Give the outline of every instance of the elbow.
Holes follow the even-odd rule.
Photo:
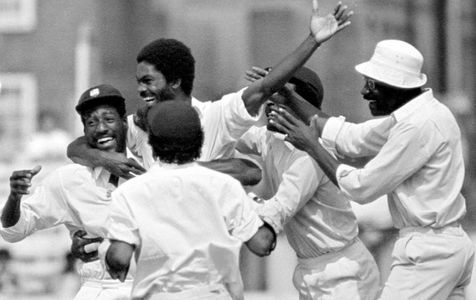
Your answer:
[[[243,185],[255,185],[257,184],[261,181],[262,177],[262,173],[260,168],[256,167],[257,168],[250,169],[246,174],[245,178],[242,182]]]
[[[276,234],[272,227],[266,223],[258,230],[258,231],[253,238],[249,240],[246,244],[249,249],[256,255],[261,257],[270,255],[271,252],[275,249],[276,243]]]
[[[126,258],[126,257],[116,252],[108,251],[106,255],[106,260],[108,267],[112,270],[116,272],[122,272],[128,269],[129,267],[130,262],[130,258]]]

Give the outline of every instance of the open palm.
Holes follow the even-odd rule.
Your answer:
[[[347,6],[343,6],[340,1],[334,10],[334,13],[323,16],[318,15],[319,10],[318,7],[318,0],[313,0],[313,11],[311,19],[310,26],[311,33],[314,37],[318,43],[322,43],[328,40],[338,32],[346,27],[351,24],[349,20],[353,12],[351,11],[347,12]]]

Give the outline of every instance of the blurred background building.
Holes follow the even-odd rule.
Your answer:
[[[142,46],[159,37],[170,37],[184,41],[191,49],[196,59],[196,77],[193,95],[202,100],[213,100],[228,92],[235,91],[246,84],[243,79],[244,71],[253,65],[273,66],[307,36],[311,5],[311,0],[135,0],[0,0],[0,199],[6,199],[9,188],[8,179],[12,170],[43,164],[43,175],[66,162],[65,147],[70,139],[81,134],[82,126],[74,110],[79,94],[88,87],[101,83],[108,83],[118,87],[128,100],[128,111],[132,112],[142,104],[136,93],[135,58]],[[348,0],[348,4],[355,13],[350,27],[320,48],[306,65],[320,73],[325,89],[324,110],[332,114],[344,114],[352,121],[361,121],[370,118],[367,106],[359,94],[364,80],[354,71],[354,65],[369,59],[377,41],[384,39],[402,39],[415,45],[425,56],[424,70],[435,93],[456,115],[464,135],[467,175],[463,192],[467,200],[469,210],[464,226],[476,237],[476,168],[476,120],[473,113],[476,107],[476,34],[474,30],[476,19],[476,2],[469,0]],[[45,299],[64,299],[68,293],[73,294],[77,285],[74,274],[74,263],[67,254],[69,246],[68,236],[60,230],[52,230],[13,246],[0,240],[0,292],[36,300],[42,294]],[[248,299],[297,299],[291,282],[295,259],[284,238],[280,237],[278,249],[269,258],[260,259],[243,252],[243,271]],[[389,225],[384,199],[370,207],[355,207],[361,221],[362,237],[379,262],[384,280],[388,270],[388,257],[395,231]],[[336,0],[320,0],[321,12],[327,12],[335,6]],[[471,289],[469,299],[476,299],[476,278]],[[33,276],[39,285],[23,286],[22,281],[34,282]],[[58,278],[69,280],[63,284]],[[62,239],[64,243],[51,242]]]

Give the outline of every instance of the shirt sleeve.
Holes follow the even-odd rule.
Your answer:
[[[246,194],[246,193],[239,183],[239,182],[233,179],[226,185],[222,192],[220,201],[222,204],[221,206],[225,221],[229,231],[233,236],[245,242],[252,238],[253,236],[263,224],[263,222],[254,210],[252,200]]]
[[[260,119],[260,115],[255,116],[251,116],[246,109],[242,97],[244,89],[237,92],[225,95],[220,100],[212,102],[206,109],[210,110],[205,117],[205,122],[216,122],[211,126],[206,126],[208,130],[211,127],[216,130],[216,141],[224,141],[225,144],[232,141],[233,142],[239,138],[252,126]]]
[[[128,202],[122,193],[117,188],[112,194],[112,199],[111,201],[109,214],[106,222],[108,230],[107,238],[111,240],[117,240],[125,242],[134,245],[139,246],[140,244],[139,228]]]
[[[367,164],[362,168],[356,168],[343,164],[338,167],[336,171],[336,176],[340,189],[358,203],[365,203],[373,201],[382,196],[390,193],[399,185],[417,171],[429,160],[436,150],[444,142],[439,132],[433,128],[432,124],[425,124],[421,129],[410,124],[403,124],[391,132],[387,141],[376,156]]]
[[[391,116],[383,118],[374,119],[358,124],[346,122],[344,117],[333,117],[329,118],[324,127],[321,136],[324,147],[330,150],[338,156],[351,157],[362,157],[375,156],[380,150],[387,140],[391,127],[395,124]]]
[[[276,233],[281,232],[285,224],[303,207],[316,191],[324,175],[318,173],[313,161],[308,155],[303,155],[295,159],[290,159],[290,165],[286,167],[286,170],[282,176],[282,180],[275,195],[270,199],[264,202],[258,209],[258,213],[266,222],[272,226]]]
[[[64,200],[63,189],[63,182],[61,177],[56,171],[44,179],[42,183],[34,189],[32,194],[22,198],[20,206],[20,217],[18,222],[13,226],[6,228],[0,227],[0,234],[7,242],[18,242],[37,231],[58,225],[63,224],[68,221],[67,206]]]

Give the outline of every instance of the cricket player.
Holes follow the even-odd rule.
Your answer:
[[[111,245],[107,251],[105,262],[112,277],[125,280],[133,253],[137,268],[131,299],[243,299],[243,293],[239,265],[239,252],[243,243],[254,253],[261,256],[269,254],[275,245],[276,235],[271,227],[262,221],[253,210],[253,204],[239,182],[229,176],[199,165],[194,161],[199,157],[204,137],[197,111],[185,102],[167,100],[156,105],[149,111],[149,140],[157,161],[146,173],[130,180],[113,192],[109,221],[106,225]]]
[[[286,139],[297,147],[306,151],[315,159],[333,182],[346,194],[359,203],[370,202],[388,193],[389,208],[395,227],[399,229],[399,237],[393,249],[391,270],[380,299],[464,299],[464,288],[470,283],[475,248],[460,223],[466,212],[465,198],[460,193],[464,177],[464,167],[460,130],[456,121],[449,109],[435,98],[431,89],[424,87],[428,78],[422,72],[423,56],[415,47],[406,42],[398,40],[384,40],[378,43],[370,60],[356,66],[356,70],[363,75],[365,83],[361,93],[364,99],[368,101],[372,115],[381,117],[360,124],[346,123],[344,117],[327,117],[314,109],[307,113],[316,113],[309,127],[283,110],[278,110],[274,115],[274,124],[288,135]],[[318,136],[339,155],[373,157],[363,168],[340,163],[327,153],[317,141]]]
[[[379,271],[374,259],[358,237],[358,223],[349,200],[329,179],[313,159],[305,152],[298,149],[284,140],[284,136],[270,122],[266,127],[253,127],[241,138],[236,147],[241,154],[257,156],[262,168],[262,181],[249,189],[263,200],[256,210],[264,221],[270,224],[277,233],[284,232],[298,259],[293,278],[294,285],[299,293],[299,299],[304,300],[346,299],[353,300],[374,300],[379,292]],[[282,95],[278,94],[271,97],[267,104],[267,116],[271,113],[275,103],[286,103],[286,94],[296,94],[320,110],[324,91],[319,76],[310,69],[302,67],[294,74]],[[255,67],[254,70],[262,72],[267,71]]]
[[[44,179],[41,184],[31,191],[31,182],[34,176],[40,171],[41,167],[37,166],[29,170],[14,171],[10,179],[10,193],[1,215],[2,226],[0,230],[1,235],[7,242],[17,242],[39,230],[63,224],[71,233],[81,230],[86,231],[93,242],[97,242],[107,235],[103,225],[106,221],[111,201],[111,192],[125,179],[119,179],[101,167],[91,168],[77,164],[69,164],[55,170]],[[112,86],[104,84],[90,88],[81,95],[76,110],[80,114],[84,129],[84,134],[89,145],[101,151],[115,152],[126,157],[126,150],[125,143],[127,128],[127,124],[125,116],[125,101],[120,92]],[[96,261],[80,264],[79,271],[81,279],[81,287],[74,300],[116,300],[129,299],[132,283],[133,272],[122,282],[112,279],[106,271],[100,261]]]

